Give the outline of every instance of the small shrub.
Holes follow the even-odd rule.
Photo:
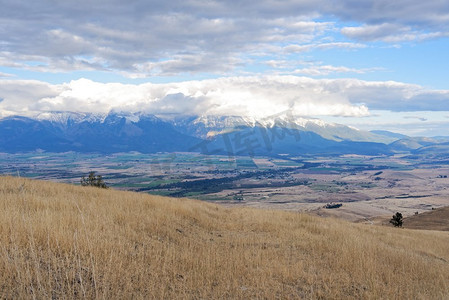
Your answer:
[[[390,223],[394,225],[396,227],[402,227],[403,223],[403,217],[401,213],[397,212],[394,216],[393,214],[392,220],[391,218]]]
[[[91,171],[88,176],[87,179],[84,175],[81,179],[81,185],[84,186],[92,186],[100,188],[104,188],[106,189],[108,188],[101,175],[95,175],[95,172]]]

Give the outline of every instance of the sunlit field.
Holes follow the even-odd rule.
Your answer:
[[[449,295],[449,234],[445,232],[412,230],[352,223],[340,220],[314,217],[299,213],[245,208],[227,208],[194,200],[167,198],[136,193],[77,186],[9,177],[0,177],[0,298],[16,299],[31,298],[112,298],[116,299],[145,298],[165,299],[170,298],[242,298],[291,299],[295,298],[334,299],[447,299]]]

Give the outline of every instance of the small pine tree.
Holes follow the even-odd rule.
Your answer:
[[[393,214],[392,220],[391,218],[390,223],[394,225],[396,227],[402,227],[403,223],[403,217],[401,213],[397,212],[394,216]]]
[[[81,179],[81,185],[84,186],[92,186],[100,188],[104,188],[106,189],[108,188],[101,175],[95,175],[95,172],[91,171],[88,176],[87,179],[84,175]]]

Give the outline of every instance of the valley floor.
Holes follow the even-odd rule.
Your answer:
[[[195,153],[169,153],[143,154],[135,152],[106,155],[99,154],[30,152],[14,154],[0,153],[0,174],[18,175],[32,178],[79,184],[80,178],[90,171],[94,171],[103,176],[108,185],[115,189],[130,190],[160,195],[194,198],[228,206],[265,208],[306,212],[322,216],[330,216],[358,222],[378,223],[390,218],[395,212],[400,212],[405,216],[409,216],[449,205],[449,161],[447,155],[439,156],[401,154],[389,156],[365,156],[357,155],[313,156],[246,157],[215,155],[206,156]],[[342,202],[343,206],[337,209],[326,209],[322,207],[330,202]]]
[[[348,299],[449,299],[449,237],[447,232],[412,230],[352,223],[332,218],[321,218],[294,212],[245,208],[230,208],[194,200],[169,198],[138,193],[84,187],[18,178],[0,177],[0,298],[122,298],[152,298],[156,299],[179,298],[208,299],[215,298]]]

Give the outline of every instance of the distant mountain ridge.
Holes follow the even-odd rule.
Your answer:
[[[104,116],[91,114],[59,113],[39,115],[34,118],[19,117],[15,116],[5,118],[0,120],[0,151],[10,152],[42,150],[53,152],[70,151],[112,153],[116,152],[137,151],[145,153],[164,151],[183,151],[200,142],[197,138],[185,135],[175,130],[172,125],[151,115],[142,115],[138,116],[113,113]]]
[[[396,140],[396,138],[380,135],[366,131],[363,131],[353,127],[334,123],[328,123],[318,119],[310,119],[285,115],[273,116],[275,117],[262,118],[231,116],[200,116],[180,117],[169,120],[178,130],[189,134],[193,134],[200,138],[208,138],[223,132],[227,132],[235,130],[239,128],[250,128],[259,127],[263,128],[284,127],[301,131],[313,132],[326,139],[337,141],[379,142],[387,144]]]
[[[372,130],[369,132],[376,134],[376,135],[380,135],[393,138],[395,139],[399,139],[408,138],[406,135],[393,132],[384,130]]]
[[[107,114],[100,114],[69,112],[44,112],[31,117],[12,116],[0,119],[0,152],[23,152],[41,150],[52,152],[72,151],[109,153],[135,151],[143,153],[168,152],[198,152],[206,154],[249,155],[312,154],[344,154],[348,153],[372,155],[389,154],[399,151],[416,151],[422,147],[429,147],[445,141],[441,139],[412,138],[388,132],[370,132],[339,124],[325,122],[318,119],[308,119],[285,114],[261,119],[237,116],[184,116],[170,117],[139,113],[111,112]]]

